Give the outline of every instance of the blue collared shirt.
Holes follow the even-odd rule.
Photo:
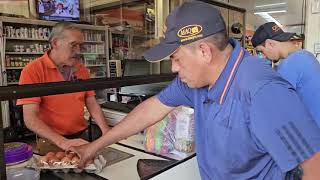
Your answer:
[[[304,50],[300,50],[290,54],[286,59],[283,59],[277,68],[277,70],[281,75],[285,79],[291,83],[306,106],[317,123],[320,128],[320,65],[316,58],[309,52]]]
[[[223,180],[240,179],[272,179],[277,180],[285,178],[286,173],[311,156],[320,149],[320,131],[303,104],[290,84],[281,78],[277,72],[273,71],[270,67],[243,50],[238,42],[234,40],[229,40],[234,49],[221,75],[212,88],[205,87],[194,89],[190,88],[177,77],[168,87],[158,94],[158,99],[165,105],[174,107],[181,105],[186,105],[195,108],[196,142],[196,149],[199,168],[202,179],[206,180],[213,179]]]

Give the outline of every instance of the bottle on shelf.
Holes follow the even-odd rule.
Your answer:
[[[29,54],[36,53],[43,53],[49,49],[50,47],[51,46],[47,43],[33,43],[26,46],[23,44],[16,44],[11,47],[8,47],[7,52],[8,53],[14,52],[15,53],[31,53]]]
[[[98,32],[91,31],[85,30],[87,31],[83,31],[84,39],[86,41],[99,42],[103,41],[102,38],[102,34]]]
[[[34,59],[30,57],[12,57],[8,55],[6,55],[6,60],[5,58],[6,64],[7,69],[9,67],[21,67],[21,68],[25,66]]]
[[[32,27],[22,27],[24,26],[18,27],[8,26],[4,26],[5,32],[5,36],[8,38],[15,38],[20,39],[18,38],[25,39],[42,39],[46,40],[49,38],[51,29],[47,27],[40,27],[36,28]]]

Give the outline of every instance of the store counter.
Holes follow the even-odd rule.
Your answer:
[[[142,134],[137,134],[119,142],[120,143],[113,144],[100,151],[107,161],[107,165],[100,174],[76,173],[69,173],[46,171],[42,171],[40,178],[42,180],[61,180],[65,179],[70,180],[101,180],[105,179],[112,180],[136,180],[141,179],[164,180],[174,180],[178,179],[189,180],[199,180],[201,179],[199,174],[197,162],[195,154],[190,154],[189,157],[179,161],[166,157],[144,151],[143,142],[144,138]],[[138,162],[146,162],[145,164],[141,163],[138,169]],[[147,172],[151,170],[152,173]],[[140,177],[138,172],[138,171],[140,171]]]
[[[121,141],[119,143],[111,145],[110,147],[132,155],[134,155],[121,161],[106,167],[102,172],[97,175],[107,179],[114,180],[131,179],[129,180],[140,179],[138,171],[140,171],[140,175],[149,173],[145,172],[155,167],[158,169],[152,171],[154,172],[146,176],[142,176],[142,179],[160,179],[166,180],[175,179],[194,180],[201,179],[199,173],[195,154],[193,154],[188,157],[184,159],[179,161],[166,157],[147,152],[144,152],[142,142],[143,138],[141,134],[138,134]],[[142,167],[137,168],[139,160],[163,160],[167,161],[166,165],[163,165],[163,161],[160,161],[157,165],[157,161],[155,161],[148,166]],[[158,165],[162,163],[162,166]]]
[[[145,179],[168,180],[182,179],[187,180],[196,180],[201,179],[198,168],[196,157],[194,153],[189,155],[187,158],[178,161],[174,159],[151,153],[145,151],[143,143],[144,137],[142,133],[138,134],[130,137],[117,143],[105,148],[102,152],[109,148],[114,149],[123,154],[128,156],[112,164],[107,166],[101,173],[97,174],[97,176],[107,179],[112,180],[126,180]],[[127,113],[105,108],[101,108],[104,114],[110,125],[115,125],[123,119],[127,114]],[[139,162],[146,161],[152,161],[154,165],[149,165],[141,169],[139,165],[138,169],[138,160]],[[146,171],[151,169],[156,167],[156,170],[154,170],[146,176],[142,176],[142,179],[139,175],[138,170],[142,171]],[[163,162],[165,159],[168,163],[164,165]],[[120,156],[118,152],[113,156]],[[140,172],[140,175],[145,173],[147,172]],[[161,160],[157,164],[157,160]],[[107,160],[108,163],[108,157]]]

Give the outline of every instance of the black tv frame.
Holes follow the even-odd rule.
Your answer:
[[[48,19],[42,18],[45,16],[41,16],[41,13],[39,11],[39,1],[41,0],[35,0],[36,12],[38,17],[36,17],[40,20],[53,21],[59,21],[74,22],[76,23],[81,22],[81,9],[80,0],[74,0],[79,2],[79,17],[75,19],[71,18],[69,20],[69,17],[61,17],[60,19],[59,16],[50,16],[53,17],[58,17],[58,18]],[[49,15],[48,17],[50,17]]]

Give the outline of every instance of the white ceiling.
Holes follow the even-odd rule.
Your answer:
[[[284,5],[280,5],[281,7],[277,6],[280,8],[275,7],[275,10],[282,9],[286,8],[287,12],[268,14],[271,16],[284,26],[284,30],[295,32],[299,34],[301,33],[301,27],[300,25],[304,23],[303,20],[302,12],[303,2],[305,0],[229,0],[229,3],[238,7],[239,7],[243,8],[247,10],[247,17],[246,22],[248,30],[249,29],[254,30],[259,26],[262,24],[268,22],[260,16],[258,15],[252,14],[255,12],[256,6],[279,3],[287,3]],[[270,10],[269,8],[268,11]]]

